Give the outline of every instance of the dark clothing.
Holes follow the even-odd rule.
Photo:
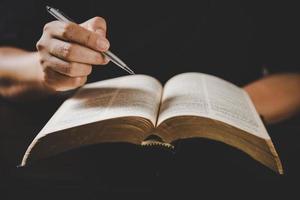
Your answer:
[[[111,43],[111,50],[121,57],[138,73],[142,73],[157,77],[163,82],[176,74],[188,71],[197,71],[216,75],[240,85],[246,84],[260,77],[262,65],[268,66],[271,72],[299,70],[299,33],[297,26],[300,19],[292,5],[286,6],[267,2],[261,3],[233,0],[228,1],[204,0],[196,3],[184,2],[179,3],[163,1],[158,2],[152,1],[98,1],[94,0],[76,1],[71,2],[58,0],[39,1],[35,0],[17,2],[12,0],[7,1],[1,2],[0,45],[16,46],[30,50],[35,50],[35,44],[41,36],[44,24],[55,19],[46,12],[45,5],[51,5],[62,10],[79,23],[95,16],[103,16],[108,22],[108,37]],[[99,68],[95,69],[93,74],[90,78],[92,81],[125,74],[122,70],[112,65],[103,69]]]

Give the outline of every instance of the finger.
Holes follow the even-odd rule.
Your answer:
[[[65,61],[53,56],[49,55],[49,57],[43,64],[44,69],[46,68],[50,68],[55,71],[67,76],[72,77],[76,77],[87,76],[91,73],[92,69],[92,66],[87,64],[73,62],[69,62]]]
[[[94,65],[98,65],[105,64],[104,56],[101,53],[88,48],[74,43],[71,43],[56,39],[51,39],[51,40],[45,48],[47,49],[50,54],[60,58],[66,61],[76,62]]]
[[[107,27],[106,21],[101,17],[97,17],[99,16],[95,17],[81,24],[81,26],[82,26],[87,29],[89,30],[97,33],[104,37],[106,37]]]
[[[45,85],[57,91],[64,91],[77,88],[81,86],[86,82],[87,78],[86,76],[80,77],[69,77],[61,74],[49,68],[46,68],[45,70],[45,74],[44,81]]]
[[[96,32],[91,31],[74,23],[66,23],[55,21],[45,25],[44,30],[44,32],[48,32],[51,36],[61,39],[74,42],[90,48],[99,51],[107,51],[109,48],[109,43],[107,39],[100,34]]]

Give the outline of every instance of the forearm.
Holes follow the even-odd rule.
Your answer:
[[[16,100],[22,100],[29,97],[32,98],[38,98],[50,92],[43,84],[43,73],[42,68],[39,63],[38,56],[37,52],[28,52],[20,49],[9,47],[0,47],[0,96],[6,98],[10,98]],[[32,93],[36,93],[33,96]]]
[[[31,52],[25,51],[21,49],[10,47],[0,47],[0,77],[11,78],[11,79],[36,81],[41,79],[42,77],[42,69],[39,64],[37,56],[38,56],[36,52]]]
[[[245,86],[244,88],[248,93],[253,101],[258,113],[262,115],[267,123],[274,123],[288,118],[300,111],[300,74],[294,73],[288,73],[284,74],[277,74],[271,75],[256,81]]]

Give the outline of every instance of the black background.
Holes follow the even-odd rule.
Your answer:
[[[300,177],[299,147],[299,116],[267,128],[283,163],[285,175],[279,176],[236,149],[217,142],[204,139],[194,139],[177,142],[175,152],[157,148],[146,149],[126,144],[100,145],[73,151],[26,168],[17,168],[27,147],[35,136],[69,94],[60,96],[34,102],[16,103],[1,99],[0,104],[0,154],[0,181],[3,199],[38,198],[52,199],[57,198],[99,199],[103,197],[161,197],[187,197],[193,194],[200,198],[208,195],[214,197],[242,196],[246,198],[277,197],[288,197],[293,194],[297,194],[298,181]],[[290,2],[260,1],[201,1],[197,2],[109,1],[62,2],[54,1],[3,1],[0,5],[1,13],[0,36],[2,45],[13,45],[32,50],[41,34],[43,24],[53,19],[44,10],[44,5],[49,4],[62,9],[77,21],[81,22],[99,14],[107,19],[109,29],[108,36],[112,45],[112,51],[121,56],[137,72],[151,75],[164,82],[174,75],[186,71],[197,71],[217,75],[239,85],[243,85],[260,77],[261,66],[266,64],[271,72],[299,70],[298,32],[299,16],[297,5]],[[126,74],[113,65],[103,68],[96,66],[89,81],[119,76]]]

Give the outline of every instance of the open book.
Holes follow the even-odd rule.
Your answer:
[[[255,159],[278,173],[283,174],[281,162],[270,138],[250,98],[244,90],[228,82],[214,76],[200,73],[183,73],[173,77],[163,87],[160,82],[150,76],[142,75],[131,75],[88,84],[78,90],[73,97],[65,101],[28,147],[22,161],[23,166],[36,160],[57,154],[69,150],[88,145],[111,142],[126,142],[141,145],[151,145],[160,144],[170,146],[175,141],[181,139],[202,137],[220,141],[240,149]],[[161,140],[146,140],[152,135],[158,136]]]

